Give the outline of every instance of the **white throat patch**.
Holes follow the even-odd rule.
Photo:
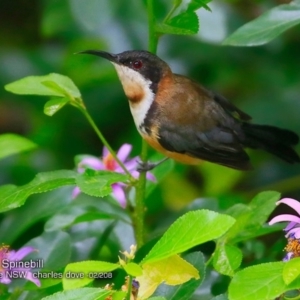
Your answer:
[[[140,101],[134,102],[129,101],[130,107],[131,112],[137,129],[140,133],[146,133],[140,127],[143,123],[149,109],[154,100],[155,96],[150,87],[151,81],[146,79],[139,73],[128,67],[120,65],[113,63],[123,87],[125,94],[128,96],[132,90],[142,91],[142,97]]]

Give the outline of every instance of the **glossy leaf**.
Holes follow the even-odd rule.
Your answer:
[[[284,265],[282,276],[284,281],[287,285],[294,281],[300,274],[300,258],[298,257],[296,257],[286,262]]]
[[[158,286],[163,282],[168,285],[178,285],[186,282],[193,278],[199,279],[199,274],[197,269],[192,265],[177,255],[175,255],[159,261],[147,263],[143,264],[143,275],[136,278],[140,285],[139,291],[139,295],[142,299],[146,299],[151,296]]]
[[[46,103],[44,107],[44,113],[49,116],[52,116],[62,108],[69,102],[69,99],[65,98],[56,98],[52,99],[47,102]]]
[[[235,218],[236,222],[235,223],[228,231],[224,237],[224,240],[231,240],[241,233],[245,228],[247,225],[248,221],[251,217],[252,213],[252,211],[249,207],[249,206],[242,204],[236,204],[226,211],[227,214]]]
[[[91,169],[87,169],[84,173],[78,175],[76,179],[76,183],[81,191],[91,196],[102,197],[106,196],[112,193],[112,189],[111,184],[118,182],[125,182],[128,180],[128,176],[120,173],[111,172],[107,171],[96,171]]]
[[[50,80],[43,80],[45,81],[41,81],[42,84],[52,90],[62,94],[63,95],[68,96],[69,94],[66,90],[54,81]]]
[[[234,224],[235,220],[231,216],[219,214],[208,210],[199,210],[187,213],[175,221],[151,250],[142,262],[143,264],[160,260],[176,254],[181,253],[195,246],[210,240],[216,239],[222,235]]]
[[[165,23],[159,24],[157,24],[155,30],[160,33],[170,34],[187,35],[196,34],[199,30],[199,21],[197,15],[193,12],[185,12],[183,13],[178,15],[172,18]]]
[[[111,291],[98,288],[82,288],[80,289],[76,289],[68,291],[59,292],[49,296],[42,298],[42,300],[94,300],[104,300],[108,298],[113,292]]]
[[[276,202],[280,199],[281,194],[279,192],[273,191],[264,191],[255,196],[250,203],[249,206],[252,210],[252,215],[249,221],[248,226],[254,226],[259,227],[265,223],[268,219],[271,213],[272,213],[276,206]]]
[[[14,134],[3,134],[1,135],[0,136],[0,159],[2,159],[11,155],[19,153],[25,151],[31,150],[37,147],[37,145],[31,141],[21,136]]]
[[[0,213],[20,206],[24,204],[27,198],[32,194],[40,193],[49,191],[63,186],[70,185],[74,185],[75,183],[76,172],[68,170],[60,170],[56,171],[41,173],[37,174],[33,180],[27,184],[19,187],[14,185],[5,185],[0,188]]]
[[[62,281],[62,276],[63,276],[62,272],[56,271],[42,270],[40,271],[39,272],[39,278],[41,286],[40,288],[36,286],[32,283],[31,282],[27,282],[25,286],[25,289],[32,290],[39,290],[44,289],[58,285],[60,285]]]
[[[142,276],[143,272],[142,268],[138,265],[138,264],[134,263],[131,262],[127,264],[123,266],[123,267],[127,274],[133,276],[133,277]]]
[[[223,275],[232,276],[234,275],[234,271],[240,266],[242,259],[242,253],[240,249],[232,245],[224,244],[225,245],[218,246],[214,254],[213,259],[213,265],[216,270]]]
[[[47,75],[41,76],[29,76],[16,81],[6,85],[5,88],[8,91],[16,94],[29,95],[54,96],[65,97],[68,95],[77,98],[81,97],[80,91],[78,89],[71,79],[66,76],[60,74],[52,73]]]
[[[270,229],[275,231],[279,230],[277,228],[263,227],[269,216],[276,207],[275,203],[280,199],[280,193],[272,191],[268,191],[257,194],[252,200],[249,205],[237,204],[232,207],[225,212],[232,216],[237,220],[233,227],[228,231],[224,237],[224,239],[229,240],[233,243],[266,234],[270,232]]]
[[[265,225],[259,228],[248,229],[244,230],[241,232],[236,236],[229,241],[234,244],[235,244],[239,242],[244,241],[258,237],[283,230],[284,226],[278,224],[273,226]],[[226,237],[223,238],[226,239]]]
[[[285,285],[282,277],[282,273],[284,265],[284,262],[276,262],[272,263],[268,263],[257,265],[250,267],[244,269],[236,273],[231,282],[229,286],[229,300],[242,300],[265,299],[274,299],[287,290],[287,286]]]
[[[112,299],[110,300],[124,300],[126,296],[127,293],[123,291],[116,291],[118,292],[114,292],[112,296]],[[109,298],[108,299],[106,298],[105,300],[108,300]]]
[[[275,38],[285,31],[294,26],[300,23],[300,3],[291,2],[293,3],[280,5],[268,11],[256,19],[248,23],[241,27],[237,30],[231,35],[224,40],[223,45],[242,46],[253,46],[262,45],[267,43]]]
[[[200,286],[204,279],[205,271],[205,264],[203,254],[200,252],[194,252],[196,253],[191,253],[184,256],[183,258],[197,269],[200,275],[200,279],[192,279],[178,286],[171,286],[163,283],[156,290],[154,295],[159,295],[163,296],[169,300],[189,300],[197,288]]]
[[[96,273],[101,273],[110,272],[120,267],[120,265],[106,262],[98,261],[81,261],[83,262],[72,263],[67,265],[64,272],[63,283],[64,290],[75,289],[86,285],[94,280],[94,277],[90,275]],[[67,274],[73,274],[73,278],[67,278]]]

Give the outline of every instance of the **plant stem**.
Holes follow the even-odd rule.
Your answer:
[[[100,131],[90,115],[87,110],[80,107],[78,107],[80,110],[84,115],[102,142],[107,148],[113,157],[124,171],[126,175],[128,175],[130,178],[132,182],[133,180],[132,176],[131,174],[117,156],[105,138]],[[135,182],[135,179],[134,180]]]
[[[155,26],[154,7],[154,1],[152,0],[147,0],[147,4],[148,20],[148,50],[153,53],[155,54],[157,51],[158,40],[158,36],[155,30]]]
[[[136,197],[135,201],[136,205],[135,210],[133,215],[134,219],[133,221],[135,228],[135,233],[137,245],[138,250],[144,243],[144,221],[145,209],[144,204],[146,185],[146,172],[141,172],[140,174],[138,183],[136,187]],[[147,159],[147,147],[148,147],[145,141],[143,139],[142,144],[141,159],[144,163]]]
[[[132,276],[128,275],[127,281],[128,279],[127,283],[128,287],[127,285],[127,291],[126,300],[130,300],[131,299],[132,283]]]
[[[138,183],[136,187],[136,192],[135,201],[136,205],[135,210],[133,214],[133,221],[135,229],[135,234],[137,246],[138,250],[144,243],[144,225],[145,207],[144,203],[146,187],[146,172],[141,172],[140,174]],[[148,48],[151,53],[156,53],[158,42],[158,36],[155,31],[155,27],[154,6],[154,0],[147,0],[148,24],[149,32],[148,30],[149,35],[148,40],[149,38],[149,44]],[[147,161],[147,157],[148,147],[146,142],[142,139],[142,149],[140,157],[143,163]]]

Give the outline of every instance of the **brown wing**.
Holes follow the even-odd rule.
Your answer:
[[[206,160],[237,169],[250,169],[249,157],[243,149],[241,142],[243,138],[243,134],[240,127],[240,122],[231,115],[228,111],[237,111],[234,106],[226,105],[227,109],[214,99],[213,94],[182,75],[175,78],[175,84],[171,94],[168,95],[168,102],[164,101],[160,98],[161,103],[158,107],[159,120],[161,121],[158,132],[158,139],[160,144],[168,150],[180,153],[184,153],[191,156]]]
[[[230,102],[224,97],[223,96],[213,92],[211,92],[214,100],[224,109],[233,114],[237,115],[237,118],[238,116],[240,120],[245,121],[249,121],[253,118],[250,116],[242,111]]]

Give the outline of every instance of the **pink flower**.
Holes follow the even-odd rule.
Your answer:
[[[287,254],[283,260],[286,261],[291,259],[291,258],[300,256],[300,253],[298,249],[300,249],[300,216],[300,204],[297,200],[290,198],[284,198],[276,203],[278,206],[281,202],[287,205],[296,211],[299,216],[289,214],[285,214],[279,215],[273,218],[269,223],[270,226],[276,223],[283,222],[289,222],[285,229],[286,235],[285,235],[288,240],[288,244],[285,248]]]
[[[300,217],[293,215],[287,214],[283,214],[275,217],[269,222],[269,226],[279,222],[289,222],[289,223],[284,230],[285,231],[287,232],[285,237],[290,237],[292,236],[296,238],[300,238]],[[293,209],[300,215],[300,203],[296,200],[289,198],[284,198],[276,203],[277,206],[278,204],[283,203],[289,206]]]
[[[10,250],[9,247],[4,245],[0,247],[0,283],[7,284],[11,283],[10,274],[19,274],[19,278],[24,278],[32,282],[38,286],[41,286],[39,279],[34,278],[33,274],[30,270],[30,268],[20,267],[11,267],[14,263],[18,263],[20,261],[31,252],[35,251],[35,249],[31,247],[24,247],[18,250],[19,251]]]
[[[124,170],[120,167],[118,163],[113,157],[106,147],[104,147],[103,150],[102,160],[96,157],[92,156],[86,156],[82,159],[78,165],[78,172],[83,173],[86,168],[90,168],[96,170],[106,170],[115,172],[120,173],[124,173]],[[128,159],[130,153],[133,147],[129,144],[123,144],[117,153],[117,156],[134,178],[138,178],[139,172],[136,170],[138,166],[138,162],[137,157],[130,159]],[[123,208],[126,207],[126,195],[124,190],[125,184],[123,183],[112,183],[113,194],[114,198],[118,201]],[[74,199],[80,192],[79,186],[73,190],[72,195]],[[155,181],[154,175],[148,172],[146,176],[148,180]]]

